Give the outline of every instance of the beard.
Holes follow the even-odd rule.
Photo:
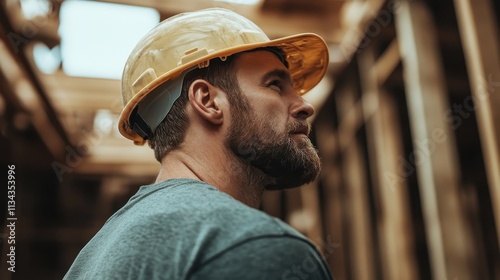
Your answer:
[[[298,131],[305,128],[309,131],[309,124],[304,120],[294,120],[287,124],[285,130],[281,132],[277,130],[278,125],[258,116],[250,110],[240,110],[232,116],[232,123],[229,129],[226,145],[230,148],[232,152],[247,164],[262,171],[270,180],[264,189],[275,190],[299,187],[316,179],[320,172],[321,166],[317,150],[313,146],[309,138],[301,134],[294,134]]]

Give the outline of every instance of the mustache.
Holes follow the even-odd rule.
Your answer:
[[[295,120],[287,124],[286,129],[289,134],[293,134],[302,133],[308,136],[310,136],[309,135],[311,131],[311,126],[308,122],[304,120],[304,121]]]

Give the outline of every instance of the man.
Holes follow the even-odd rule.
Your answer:
[[[144,37],[131,54],[124,69],[122,89],[125,106],[120,118],[120,132],[137,144],[148,142],[161,166],[156,182],[139,190],[126,205],[111,217],[91,241],[83,248],[65,277],[69,279],[332,279],[325,262],[310,241],[284,223],[258,210],[263,190],[297,187],[314,180],[320,171],[319,158],[308,137],[310,128],[306,120],[314,113],[313,107],[300,96],[318,83],[325,73],[328,61],[328,52],[324,41],[315,34],[301,34],[271,41],[255,24],[240,15],[224,9],[209,9],[175,16],[163,22]]]

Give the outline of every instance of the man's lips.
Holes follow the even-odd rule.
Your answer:
[[[306,136],[308,136],[310,131],[310,129],[309,125],[305,124],[299,124],[294,127],[294,128],[291,132],[291,134],[302,134]]]

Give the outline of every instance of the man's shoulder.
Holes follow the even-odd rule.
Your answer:
[[[212,186],[203,182],[192,180],[172,180],[148,187],[148,194],[144,192],[139,213],[143,211],[143,217],[133,220],[143,225],[139,228],[147,228],[151,231],[163,232],[176,239],[191,240],[196,240],[208,246],[197,244],[206,249],[207,255],[214,254],[221,250],[238,243],[257,238],[291,237],[306,240],[304,236],[284,222],[261,211],[250,207]]]
[[[228,195],[205,183],[192,180],[174,180],[140,188],[138,193],[131,198],[127,204],[110,218],[103,227],[82,251],[77,259],[72,274],[87,270],[89,275],[104,273],[146,273],[150,275],[144,279],[153,279],[150,274],[167,275],[167,278],[176,279],[183,278],[195,269],[201,267],[212,260],[218,260],[220,264],[233,257],[233,253],[249,247],[264,247],[272,249],[268,244],[282,248],[291,247],[290,242],[299,248],[304,246],[313,248],[306,238],[283,222],[261,211],[249,207],[234,199]]]
[[[282,221],[267,214],[262,211],[249,207],[225,193],[210,185],[200,181],[185,179],[179,180],[171,180],[146,187],[151,188],[142,194],[141,208],[147,208],[146,215],[155,220],[165,218],[172,222],[175,216],[175,222],[186,228],[194,227],[197,228],[204,227],[208,229],[230,232],[233,237],[238,233],[252,235],[267,234],[290,235],[302,237],[302,235]]]

